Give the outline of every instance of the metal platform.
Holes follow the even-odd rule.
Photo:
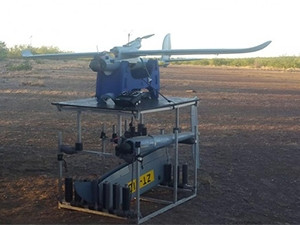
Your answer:
[[[172,97],[160,97],[157,99],[147,99],[143,100],[141,104],[137,106],[133,107],[121,107],[116,105],[112,103],[111,104],[103,102],[98,102],[97,97],[92,97],[94,98],[90,98],[75,100],[60,102],[52,102],[53,105],[57,106],[58,110],[89,111],[95,111],[101,113],[106,113],[124,115],[129,115],[133,116],[137,119],[139,119],[140,115],[143,114],[162,111],[168,110],[172,110],[178,108],[180,108],[192,105],[196,105],[199,100],[197,97],[192,98]]]

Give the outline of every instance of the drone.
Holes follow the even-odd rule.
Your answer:
[[[24,58],[37,59],[37,58],[52,59],[92,58],[89,66],[91,70],[97,73],[96,90],[96,97],[99,102],[105,102],[109,99],[113,100],[114,104],[125,107],[138,105],[144,99],[157,99],[160,94],[160,83],[159,64],[157,59],[146,58],[145,56],[161,56],[161,60],[166,66],[172,61],[171,56],[176,55],[204,55],[235,54],[255,52],[263,49],[269,45],[272,41],[268,41],[256,46],[247,48],[193,49],[171,49],[171,39],[170,34],[165,35],[162,45],[162,49],[156,50],[140,50],[142,44],[142,40],[152,37],[154,34],[136,38],[136,39],[121,46],[114,47],[108,51],[96,52],[70,53],[46,54],[32,54],[29,50],[25,50],[21,53]]]

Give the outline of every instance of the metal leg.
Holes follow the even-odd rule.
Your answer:
[[[198,170],[200,168],[199,161],[199,144],[198,127],[198,114],[197,105],[192,105],[191,108],[191,124],[192,132],[196,133],[195,134],[195,136],[196,144],[192,146],[194,147],[193,154],[194,154],[193,156],[196,160],[196,166]]]
[[[142,159],[138,158],[137,159],[135,164],[136,166],[136,206],[137,220],[137,224],[139,224],[140,216],[141,218],[140,207],[140,170]],[[137,153],[138,157],[140,154],[140,146],[138,146]]]
[[[197,192],[197,171],[200,167],[199,162],[200,157],[199,154],[199,144],[198,125],[198,118],[197,105],[192,105],[191,108],[191,122],[192,132],[194,133],[195,137],[195,142],[192,147],[193,152],[194,166],[194,189],[195,195]]]
[[[124,124],[124,131],[127,131],[128,129],[128,121],[129,120],[125,119]]]
[[[143,124],[144,122],[144,117],[142,113],[140,116],[140,124]]]
[[[62,156],[63,158],[63,154],[60,150],[60,148],[62,144],[62,132],[59,132],[58,135],[58,155],[57,153],[59,168],[58,186],[59,198],[59,202],[62,202],[63,198],[62,180],[62,173],[63,161]]]
[[[173,173],[173,180],[174,178],[173,185],[173,201],[174,203],[177,202],[178,182],[178,141],[179,123],[179,108],[176,108],[175,126],[174,134],[175,150],[174,166]]]
[[[179,108],[176,108],[176,116],[175,121],[176,119],[175,124],[175,128],[179,129]]]
[[[199,167],[200,169],[199,160],[199,156],[200,158],[199,153],[198,132],[198,126],[195,126],[195,143],[193,145],[194,150],[195,154],[194,154],[196,158],[194,160],[194,191],[196,195],[197,192],[197,174]]]
[[[173,202],[176,203],[177,201],[178,182],[178,129],[175,129],[175,154],[173,174],[174,181],[173,182]]]
[[[121,137],[122,135],[122,115],[119,114],[118,117],[118,137]]]

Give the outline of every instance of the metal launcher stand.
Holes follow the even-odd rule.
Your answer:
[[[171,199],[166,200],[159,198],[150,198],[144,197],[145,189],[141,184],[145,169],[143,166],[143,156],[140,155],[141,147],[139,142],[136,143],[137,155],[136,159],[131,163],[132,172],[134,180],[125,181],[124,186],[126,187],[135,180],[135,192],[129,203],[130,207],[135,205],[134,210],[130,210],[126,209],[126,203],[121,190],[116,201],[111,197],[113,202],[123,206],[117,207],[124,213],[115,213],[111,210],[92,209],[89,207],[78,207],[67,201],[68,196],[63,194],[63,156],[66,152],[61,152],[62,139],[60,134],[58,145],[59,145],[58,157],[59,167],[59,208],[69,209],[122,219],[133,218],[137,224],[142,223],[197,196],[197,169],[199,168],[198,123],[198,119],[197,106],[199,99],[195,98],[168,97],[168,100],[161,98],[152,102],[147,102],[131,108],[121,108],[114,105],[99,104],[96,98],[83,99],[71,101],[51,103],[57,107],[59,111],[68,110],[77,112],[77,141],[75,145],[75,149],[69,151],[78,151],[86,153],[95,153],[95,152],[83,149],[81,134],[81,122],[82,112],[89,111],[104,114],[116,115],[117,119],[117,127],[116,132],[119,137],[123,136],[122,125],[123,119],[127,117],[134,118],[142,124],[146,114],[154,113],[164,111],[175,112],[175,124],[172,138],[174,149],[172,162],[169,171],[173,170],[172,174],[173,180],[168,177],[168,184],[163,184],[162,180],[153,182],[154,188],[158,187],[167,190],[172,193]],[[180,121],[180,108],[190,107],[190,133],[192,133],[194,142],[190,143],[191,147],[191,154],[192,162],[188,164],[192,166],[192,176],[190,176],[191,184],[187,185],[183,187],[179,185],[179,161],[181,154],[179,149]],[[157,210],[151,212],[146,215],[142,210],[142,201],[151,202],[155,204],[164,205]],[[101,192],[103,188],[95,192],[103,198],[107,198]],[[71,194],[75,191],[70,183],[70,190]],[[149,168],[156,172],[155,168],[156,164],[153,164],[153,168]],[[186,192],[185,196],[179,195],[182,192]],[[155,174],[153,179],[158,180],[157,175]],[[183,179],[187,180],[187,174],[185,174]],[[96,152],[99,154],[106,154],[102,152]],[[65,184],[69,181],[65,178]],[[149,184],[148,189],[153,188]],[[100,203],[97,200],[97,207]],[[108,196],[106,201],[110,201]],[[69,188],[65,185],[65,189]]]

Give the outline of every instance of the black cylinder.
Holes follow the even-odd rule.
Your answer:
[[[110,183],[106,182],[104,183],[103,184],[103,208],[109,210],[110,202]]]
[[[67,202],[71,202],[73,199],[73,179],[71,178],[65,178],[65,201]]]
[[[138,136],[146,136],[147,134],[147,129],[144,124],[138,124],[138,129],[137,133],[138,131]]]
[[[182,183],[183,187],[185,185],[187,185],[188,181],[188,165],[187,164],[183,164],[182,167]]]
[[[113,184],[113,210],[118,210],[120,205],[120,185],[118,184]]]
[[[91,188],[92,200],[96,207],[97,205],[98,207],[99,202],[99,198],[98,187],[98,182],[97,180],[93,180],[91,183]]]
[[[146,136],[147,134],[147,129],[144,124],[138,124],[138,136]]]
[[[138,124],[138,128],[137,133],[138,131],[138,136],[142,136],[142,131],[144,127],[144,124]]]
[[[123,187],[122,190],[122,210],[125,211],[129,211],[130,207],[130,188],[128,187]]]
[[[82,151],[83,149],[83,143],[76,142],[75,145],[75,150],[78,151]]]
[[[171,182],[171,172],[172,168],[171,164],[164,164],[164,177],[163,184],[167,185],[168,184]]]
[[[147,135],[147,128],[145,126],[142,130],[142,135],[145,136]]]

